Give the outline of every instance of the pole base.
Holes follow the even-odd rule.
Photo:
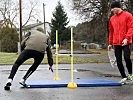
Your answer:
[[[73,89],[77,88],[77,84],[75,82],[71,82],[66,86],[69,88]]]
[[[62,80],[58,77],[55,77],[54,80]]]

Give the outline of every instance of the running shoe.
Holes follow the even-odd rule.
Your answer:
[[[8,91],[10,90],[11,82],[9,82],[5,85],[4,89]]]
[[[121,84],[125,84],[127,80],[127,78],[124,78],[120,80],[120,82]]]
[[[133,74],[130,74],[126,77],[129,79],[133,81]]]
[[[25,87],[27,86],[25,82],[27,80],[22,79],[19,81],[19,85],[20,84]]]

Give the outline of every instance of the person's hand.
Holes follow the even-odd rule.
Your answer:
[[[129,40],[125,39],[122,41],[122,46],[123,46],[127,45],[127,41]]]
[[[108,49],[109,51],[112,47],[112,45],[108,45]]]
[[[49,68],[49,71],[50,69],[52,73],[53,71],[53,69],[51,65]]]

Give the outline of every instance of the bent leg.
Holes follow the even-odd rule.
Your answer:
[[[24,50],[19,56],[13,66],[11,70],[11,72],[8,78],[13,80],[14,77],[20,65],[29,58],[27,54],[27,51]]]
[[[23,78],[25,80],[35,71],[42,61],[44,57],[44,54],[43,53],[39,53],[38,56],[35,56],[33,65],[29,68],[27,72]]]

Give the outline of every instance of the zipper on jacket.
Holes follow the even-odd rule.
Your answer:
[[[118,16],[118,29],[119,39],[119,43],[121,46],[120,39],[120,23],[119,14]]]

